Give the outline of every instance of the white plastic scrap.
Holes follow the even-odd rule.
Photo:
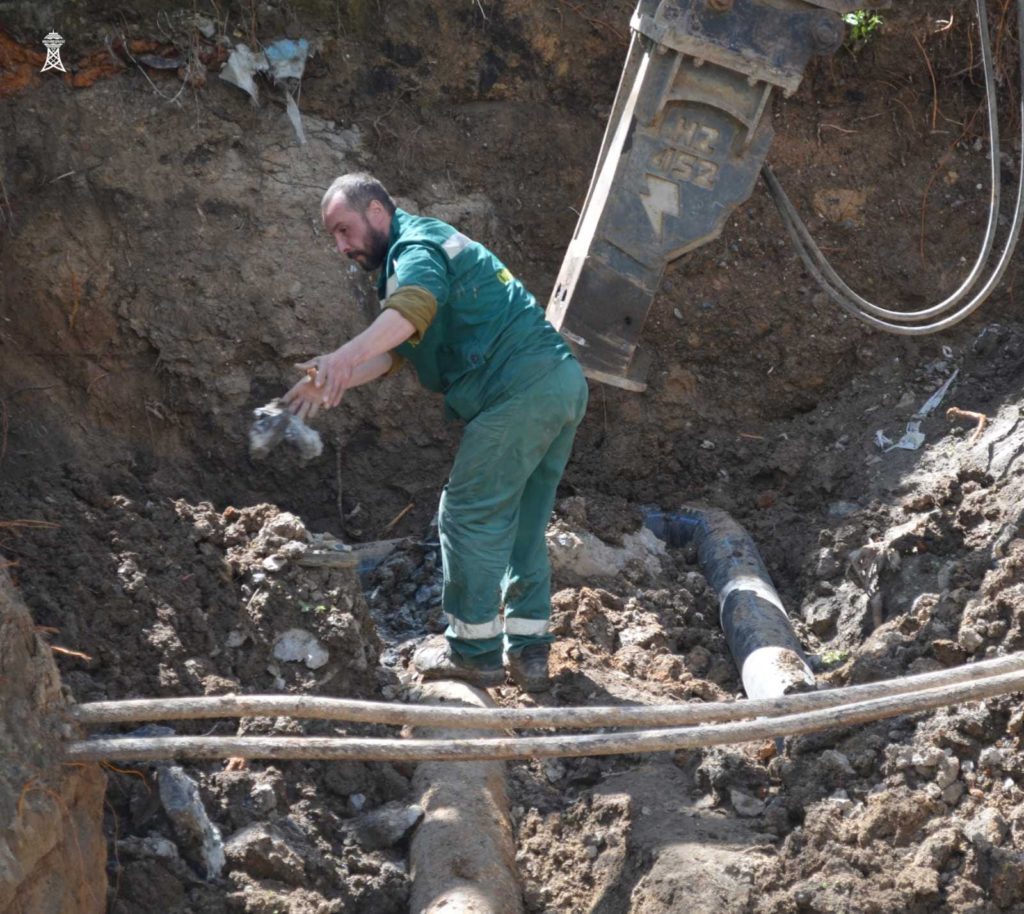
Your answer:
[[[875,444],[885,452],[895,449],[918,450],[925,441],[925,436],[920,430],[921,421],[932,413],[941,403],[959,372],[957,368],[950,376],[931,396],[914,415],[908,423],[904,436],[894,444],[880,428],[875,434]]]
[[[297,448],[303,461],[308,461],[320,456],[323,451],[323,444],[319,433],[307,425],[285,407],[279,398],[253,411],[254,419],[249,431],[249,455],[255,460],[263,460],[282,439]]]
[[[238,44],[232,51],[227,62],[220,72],[219,77],[247,92],[254,102],[258,103],[259,99],[258,89],[254,81],[254,74],[267,69],[267,65],[265,55],[254,53],[246,44]]]
[[[220,72],[220,77],[247,92],[255,103],[259,103],[259,93],[254,77],[256,73],[263,73],[272,78],[275,83],[280,84],[284,95],[288,117],[295,131],[298,144],[305,145],[305,137],[296,100],[283,81],[291,79],[301,80],[309,50],[309,42],[305,39],[282,39],[273,43],[260,52],[255,52],[243,43],[234,47],[226,64]]]

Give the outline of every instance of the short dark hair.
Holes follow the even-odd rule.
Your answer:
[[[336,196],[342,196],[349,207],[361,214],[365,213],[370,204],[375,200],[381,203],[390,216],[396,211],[396,203],[378,179],[366,173],[350,173],[338,177],[331,184],[322,198],[321,209],[322,214]]]

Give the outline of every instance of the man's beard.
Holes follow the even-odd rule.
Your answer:
[[[381,267],[386,257],[389,246],[389,234],[371,227],[364,215],[363,217],[367,230],[367,248],[349,252],[348,257],[354,260],[367,272],[371,272]]]

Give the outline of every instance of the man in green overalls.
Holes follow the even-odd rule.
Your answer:
[[[379,182],[366,174],[351,174],[335,179],[322,200],[322,217],[340,252],[368,271],[381,269],[377,291],[383,311],[367,329],[336,350],[299,366],[316,374],[296,384],[284,398],[302,419],[339,404],[344,391],[397,370],[406,361],[411,362],[423,387],[443,394],[447,414],[467,424],[438,510],[443,570],[442,604],[448,623],[445,641],[421,647],[413,662],[424,678],[458,678],[486,688],[504,683],[503,646],[513,680],[528,692],[548,689],[550,578],[545,531],[577,428],[585,411],[589,391],[580,366],[528,291],[489,250],[443,222],[402,212]]]

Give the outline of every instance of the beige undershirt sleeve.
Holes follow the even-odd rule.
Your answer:
[[[414,326],[415,332],[408,341],[414,345],[418,344],[435,317],[437,310],[437,301],[434,295],[425,289],[411,285],[401,287],[388,297],[384,304],[384,308],[392,308],[396,310]]]
[[[415,345],[420,341],[436,315],[437,303],[435,296],[425,289],[415,286],[403,286],[394,292],[386,301],[383,307],[395,309],[414,326],[415,331],[408,341]],[[400,370],[406,360],[394,350],[391,350],[393,363],[383,377],[388,377]]]

